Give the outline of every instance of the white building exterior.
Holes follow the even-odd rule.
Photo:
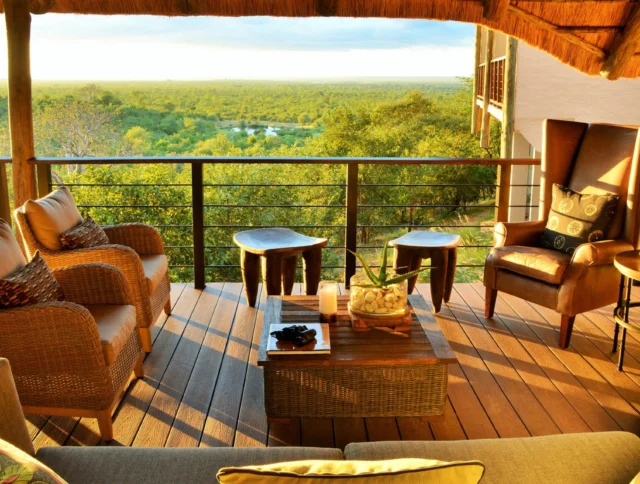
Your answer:
[[[519,41],[517,45],[514,127],[512,158],[538,157],[542,146],[542,125],[544,119],[559,119],[585,122],[640,126],[640,79],[621,79],[613,82],[599,76],[588,76],[562,63],[546,53]],[[539,189],[535,187],[520,187],[512,185],[539,185],[540,167],[513,166],[511,180],[512,186],[509,215],[509,221],[534,220],[538,218],[537,207],[517,207],[521,205],[537,205],[539,198]],[[506,51],[507,35],[495,31],[492,60],[497,62],[504,58]],[[492,102],[488,110],[494,121],[502,122],[502,109],[500,103]],[[486,40],[484,31],[479,48],[484,53]],[[482,107],[482,99],[477,99],[478,106]]]

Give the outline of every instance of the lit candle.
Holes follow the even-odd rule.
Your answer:
[[[336,282],[332,281],[321,281],[319,287],[319,304],[320,322],[325,323],[337,323],[337,304],[338,286]]]

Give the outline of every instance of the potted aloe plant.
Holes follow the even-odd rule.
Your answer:
[[[407,280],[429,268],[424,268],[398,275],[393,272],[389,273],[387,269],[387,262],[388,240],[384,246],[382,258],[379,271],[376,275],[360,254],[352,252],[362,264],[363,274],[355,274],[350,281],[350,296],[349,309],[354,313],[368,318],[373,317],[387,318],[405,315],[407,310]]]

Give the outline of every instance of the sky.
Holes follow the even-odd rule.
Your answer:
[[[176,18],[143,16],[91,16],[47,14],[32,16],[32,79],[36,80],[198,80],[221,79],[282,79],[390,76],[394,77],[469,76],[473,68],[474,26],[470,24],[421,20],[386,19],[249,17],[239,18],[201,17]],[[6,78],[6,37],[2,21],[0,27],[0,78]]]

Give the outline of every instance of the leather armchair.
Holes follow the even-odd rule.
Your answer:
[[[546,120],[544,124],[539,220],[534,221],[496,224],[494,231],[494,246],[485,263],[484,284],[486,288],[485,316],[492,318],[498,290],[557,311],[561,316],[560,347],[565,348],[569,345],[575,315],[617,302],[620,275],[613,265],[615,254],[638,247],[638,211],[640,140],[639,129],[553,120]],[[596,194],[611,193],[621,196],[615,214],[605,240],[579,245],[571,255],[541,247],[541,240],[551,206],[552,187],[555,182],[579,192]]]

